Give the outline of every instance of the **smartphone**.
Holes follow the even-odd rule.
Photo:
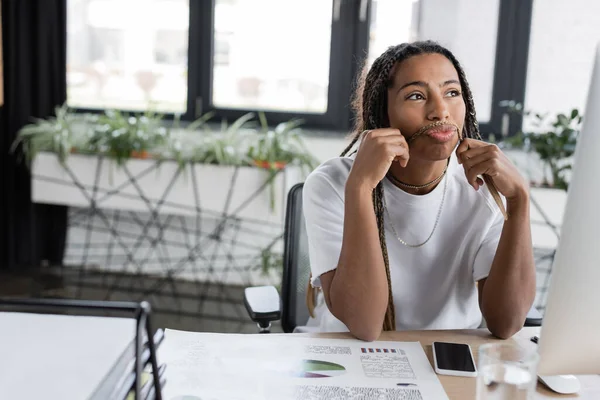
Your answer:
[[[433,342],[432,346],[433,350],[433,355],[436,373],[444,375],[448,375],[468,377],[473,377],[478,376],[470,346],[466,344],[442,342]]]

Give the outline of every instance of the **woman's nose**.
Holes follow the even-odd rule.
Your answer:
[[[449,111],[446,102],[442,96],[437,95],[430,97],[430,105],[427,117],[430,120],[434,121],[439,120],[443,121],[449,118]]]

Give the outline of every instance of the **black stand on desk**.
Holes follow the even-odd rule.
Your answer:
[[[135,368],[134,381],[131,388],[127,388],[127,393],[133,388],[135,400],[140,400],[142,396],[142,372],[146,363],[143,359],[144,337],[144,329],[148,338],[149,359],[152,369],[154,399],[162,400],[161,379],[157,362],[156,351],[157,344],[154,343],[151,327],[150,317],[151,309],[150,304],[144,301],[139,303],[129,302],[96,301],[61,299],[0,299],[0,311],[4,308],[9,307],[14,311],[19,309],[26,312],[39,312],[45,310],[84,310],[100,312],[109,311],[128,313],[134,316],[136,320],[135,347]]]

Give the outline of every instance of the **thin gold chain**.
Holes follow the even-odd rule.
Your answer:
[[[388,172],[388,177],[396,184],[405,187],[413,189],[423,189],[428,187],[439,182],[443,177],[446,174],[448,166],[446,166],[446,167],[440,176],[429,182],[421,185],[414,185],[405,183],[396,178],[391,172]]]
[[[425,241],[419,244],[410,244],[400,238],[394,226],[386,203],[385,196],[383,196],[383,205],[387,216],[389,221],[389,224],[394,234],[399,242],[404,245],[411,248],[417,248],[422,246],[426,244],[430,240],[438,225],[446,194],[448,182],[447,176],[444,184],[444,188],[440,205],[433,228],[430,234]]]

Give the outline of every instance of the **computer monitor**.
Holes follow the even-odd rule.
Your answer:
[[[539,345],[540,361],[538,373],[542,375],[575,374],[600,374],[600,44],[596,50],[594,66],[590,83],[583,123],[574,157],[574,162],[560,238],[553,266],[545,314],[541,331]]]

